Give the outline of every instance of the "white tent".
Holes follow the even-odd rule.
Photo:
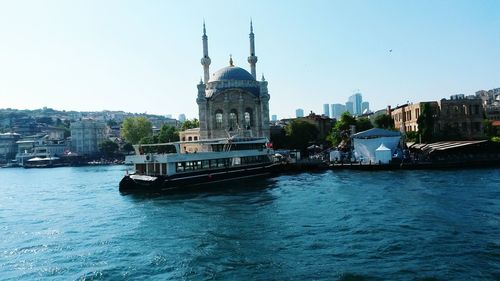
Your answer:
[[[392,157],[392,153],[390,149],[388,148],[382,143],[375,151],[375,159],[377,163],[386,164],[387,164],[391,161]]]
[[[400,132],[381,129],[377,128],[373,128],[353,135],[352,138],[356,159],[365,163],[377,163],[378,161],[375,156],[375,152],[382,144],[391,151],[391,157],[395,153],[401,138]]]

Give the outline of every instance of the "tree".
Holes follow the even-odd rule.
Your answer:
[[[417,142],[419,141],[418,132],[414,131],[410,131],[405,133],[405,140],[408,142]]]
[[[375,126],[375,127],[385,129],[394,129],[394,122],[393,118],[389,115],[385,114],[381,114],[381,115],[376,116],[374,120]]]
[[[333,145],[337,145],[341,143],[343,139],[344,140],[348,141],[349,140],[350,132],[350,126],[355,125],[356,125],[356,119],[347,112],[344,112],[341,116],[339,120],[336,122],[329,135],[327,136],[327,140]]]
[[[100,144],[99,147],[100,152],[106,157],[111,157],[115,156],[118,151],[119,147],[116,143],[110,140],[106,140]]]
[[[133,144],[127,143],[123,145],[122,150],[127,153],[134,151],[134,149],[132,145]]]
[[[145,136],[147,137],[143,137],[139,142],[139,144],[154,144],[158,143],[158,136]]]
[[[179,140],[179,133],[177,129],[175,127],[167,125],[168,124],[163,124],[158,135],[158,141],[159,143],[163,143],[177,141]]]
[[[183,122],[181,127],[181,131],[184,131],[188,129],[197,128],[201,125],[199,125],[199,120],[195,118],[192,120],[187,120]]]
[[[314,125],[306,121],[302,120],[294,120],[284,128],[285,130],[289,145],[293,148],[298,148],[296,149],[304,150],[308,147],[311,142],[315,142],[317,140],[318,130]]]
[[[368,118],[364,117],[362,117],[356,120],[356,122],[355,127],[356,125],[356,131],[360,132],[363,131],[373,128],[373,126],[371,122]]]
[[[429,104],[423,102],[422,106],[422,110],[420,115],[417,120],[418,127],[418,131],[421,136],[422,141],[425,142],[429,142],[433,139],[434,123],[434,114],[433,110]]]
[[[143,117],[130,117],[125,119],[122,125],[121,130],[121,134],[126,141],[132,144],[137,144],[143,138],[152,136],[152,124],[147,118]]]

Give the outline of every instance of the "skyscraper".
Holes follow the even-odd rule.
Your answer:
[[[181,121],[181,123],[185,121],[186,121],[186,117],[185,114],[179,114],[178,119],[180,123]]]
[[[323,107],[323,115],[327,116],[325,117],[330,117],[330,109],[329,111],[330,107],[329,104],[324,104]]]
[[[298,109],[296,109],[296,116],[297,118],[302,117],[304,117],[304,110],[300,108]]]
[[[277,121],[277,115],[272,115],[271,117],[271,121]]]
[[[353,106],[352,114],[357,115],[361,115],[362,113],[362,97],[361,93],[355,93],[355,94],[349,97],[348,101],[351,102],[352,102]]]
[[[368,102],[364,101],[366,102],[362,102],[361,111],[362,109],[362,114],[368,113],[370,111],[369,106],[369,102]]]
[[[346,101],[345,108],[346,106],[346,111],[350,113],[351,115],[355,114],[354,111],[354,106],[353,102],[349,101],[347,103]]]
[[[342,104],[332,104],[331,107],[331,117],[334,118],[339,119],[343,112],[344,113],[346,110],[346,106]]]

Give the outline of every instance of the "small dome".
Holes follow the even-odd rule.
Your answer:
[[[217,81],[238,80],[248,80],[255,81],[255,79],[249,72],[242,68],[234,66],[229,66],[221,69],[214,73],[210,78],[209,82]]]

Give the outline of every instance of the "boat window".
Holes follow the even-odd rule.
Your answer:
[[[142,154],[155,153],[161,154],[170,153],[176,153],[176,150],[175,145],[171,144],[172,145],[160,145],[144,146],[140,146],[139,149],[141,156]]]

